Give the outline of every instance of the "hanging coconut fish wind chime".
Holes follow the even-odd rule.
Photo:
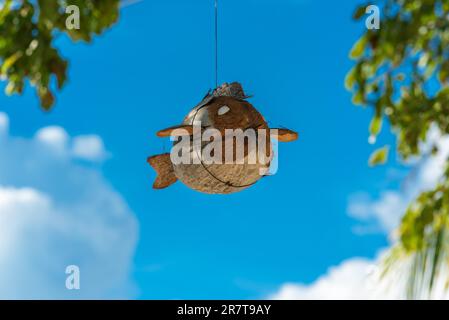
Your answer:
[[[294,141],[298,138],[298,134],[288,129],[270,129],[263,116],[249,103],[241,85],[236,82],[218,86],[218,22],[218,8],[215,0],[215,15],[216,89],[208,93],[200,103],[191,111],[180,125],[161,130],[157,133],[157,137],[171,137],[174,141],[172,152],[153,156],[148,158],[148,163],[157,171],[157,177],[152,188],[163,189],[168,187],[179,180],[191,189],[210,194],[228,194],[238,192],[251,187],[264,176],[268,174],[273,157],[272,138],[282,142]],[[256,143],[250,143],[251,135],[245,134],[250,130],[255,133]],[[214,130],[209,139],[204,139],[204,132]],[[236,132],[243,133],[243,140],[236,137]],[[210,161],[211,155],[215,159],[220,161]],[[210,144],[215,143],[211,153]],[[179,157],[189,161],[178,161]],[[229,158],[228,151],[232,151]],[[238,141],[243,142],[240,146]],[[240,154],[239,147],[242,149]]]

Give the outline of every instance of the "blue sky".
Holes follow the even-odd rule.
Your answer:
[[[394,137],[388,133],[382,135],[377,146],[368,145],[368,127],[372,112],[352,105],[351,96],[343,86],[345,75],[352,65],[347,52],[362,33],[365,24],[352,22],[351,15],[359,1],[310,1],[304,0],[220,1],[220,82],[240,81],[253,97],[251,101],[274,127],[283,125],[300,133],[298,142],[280,145],[279,172],[240,194],[216,196],[197,193],[178,183],[166,190],[156,191],[151,188],[155,174],[146,163],[147,156],[168,151],[171,142],[155,137],[156,130],[177,124],[214,84],[213,63],[213,1],[199,0],[146,0],[123,9],[119,23],[91,44],[74,44],[63,38],[57,42],[62,54],[70,60],[69,82],[58,96],[55,108],[49,113],[42,113],[32,89],[19,98],[0,95],[0,110],[9,114],[12,135],[30,137],[43,126],[58,125],[73,135],[92,133],[102,138],[111,157],[100,169],[107,181],[121,194],[137,218],[140,232],[130,274],[137,286],[136,297],[145,299],[202,298],[263,298],[287,282],[310,284],[330,267],[352,257],[373,258],[380,249],[388,245],[387,237],[381,231],[360,235],[353,230],[360,223],[348,215],[348,202],[352,195],[362,191],[376,198],[386,188],[397,188],[399,181],[394,172],[402,169],[393,164],[375,169],[367,167],[367,159],[372,151],[385,143],[394,143]]]

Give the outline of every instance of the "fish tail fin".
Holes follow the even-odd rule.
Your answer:
[[[170,154],[166,153],[167,154],[163,154],[154,156],[148,158],[147,161],[154,169],[157,173],[157,177],[153,185],[153,189],[163,189],[168,187],[173,184],[178,180],[174,173],[174,169],[172,163],[170,159]]]

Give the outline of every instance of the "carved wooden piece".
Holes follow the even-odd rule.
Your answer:
[[[159,174],[154,186],[156,188],[168,187],[178,179],[191,188],[204,193],[215,194],[227,194],[240,191],[253,185],[267,173],[273,156],[269,128],[264,118],[250,103],[245,100],[247,97],[239,83],[223,84],[211,94],[206,96],[201,103],[190,112],[184,120],[182,125],[165,129],[158,132],[158,136],[163,137],[169,136],[178,129],[184,129],[182,135],[190,135],[190,142],[194,141],[193,126],[201,125],[202,129],[211,128],[217,129],[221,132],[224,145],[225,141],[225,129],[255,129],[265,129],[267,136],[265,148],[268,160],[258,161],[254,164],[249,164],[249,155],[253,152],[258,153],[257,145],[249,144],[245,139],[245,150],[242,164],[237,163],[229,164],[206,164],[201,157],[201,153],[191,147],[188,151],[190,158],[198,160],[197,164],[180,164],[172,165],[172,171],[167,165],[167,155],[162,158],[154,157],[149,158],[149,162]],[[287,129],[280,129],[276,139],[283,142],[297,140],[297,133]],[[201,142],[202,150],[211,142]],[[225,146],[223,145],[222,156],[225,161]],[[234,142],[234,153],[236,147]]]

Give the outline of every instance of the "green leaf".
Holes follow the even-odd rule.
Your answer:
[[[369,131],[372,136],[377,136],[380,132],[382,128],[382,117],[376,115],[371,121]]]
[[[11,0],[7,0],[5,1],[2,2],[4,3],[0,3],[0,24],[2,24],[5,18],[10,11],[11,6],[13,3],[13,1]]]
[[[366,12],[366,6],[364,5],[359,5],[354,12],[353,17],[354,20],[357,20],[364,16]]]
[[[355,105],[364,105],[364,97],[361,91],[358,91],[353,95],[352,102]]]
[[[386,163],[388,159],[389,151],[389,146],[385,146],[381,148],[374,151],[371,155],[369,159],[369,165],[373,167],[373,166],[382,165]]]
[[[435,237],[434,254],[431,265],[431,271],[429,287],[429,291],[432,291],[436,278],[440,265],[441,256],[443,255],[442,250],[443,252],[443,245],[445,228],[441,227],[436,233]]]
[[[47,89],[45,87],[41,87],[38,92],[39,92],[39,96],[41,101],[42,108],[46,111],[50,110],[54,103],[54,97],[52,93]]]
[[[400,73],[395,76],[396,80],[400,81],[404,81],[405,77],[405,74],[404,73]]]
[[[350,58],[352,59],[356,59],[358,58],[364,53],[366,44],[367,42],[367,38],[366,36],[362,36],[354,45],[351,50],[350,54]]]
[[[120,0],[72,0],[68,1],[32,0],[17,1],[13,0],[0,0],[0,79],[8,82],[6,89],[7,94],[17,93],[21,95],[25,82],[36,88],[42,106],[46,111],[54,104],[53,87],[60,91],[67,81],[67,70],[68,63],[56,47],[55,41],[57,37],[66,34],[73,40],[91,41],[95,35],[99,35],[118,21]],[[71,30],[66,27],[66,21],[68,17],[66,10],[67,5],[77,5],[80,9],[80,28]]]
[[[345,87],[348,91],[352,90],[355,84],[356,80],[356,68],[354,67],[348,72],[345,78]]]
[[[438,74],[438,78],[440,82],[447,82],[449,79],[449,60],[447,60],[443,63],[442,64],[440,70]]]
[[[6,75],[8,71],[22,56],[23,55],[22,52],[19,51],[17,52],[6,59],[5,60],[2,65],[0,70],[0,74],[5,75]]]

